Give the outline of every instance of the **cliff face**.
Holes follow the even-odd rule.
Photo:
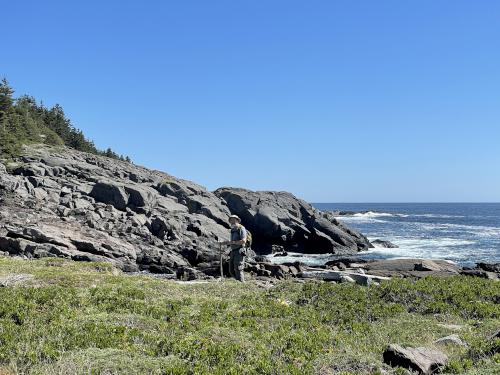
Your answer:
[[[255,240],[256,247],[262,252],[271,252],[277,248],[304,253],[322,253],[351,254],[361,250],[367,250],[370,246],[369,242],[366,237],[337,221],[330,213],[316,211],[311,205],[287,192],[277,192],[269,191],[257,192],[236,188],[221,188],[215,191],[215,195],[221,198],[225,201],[231,212],[239,216],[242,220],[245,227],[258,234]]]
[[[0,250],[11,255],[23,255],[29,257],[57,256],[79,260],[109,261],[125,271],[146,270],[164,273],[178,273],[180,269],[190,269],[192,273],[218,262],[219,248],[217,241],[228,240],[229,228],[227,218],[232,212],[239,215],[254,235],[256,252],[267,252],[275,246],[295,251],[353,253],[368,248],[369,244],[365,237],[337,222],[334,218],[315,210],[308,204],[288,193],[252,192],[240,189],[224,188],[213,193],[198,185],[161,172],[146,169],[129,163],[64,148],[52,148],[45,146],[25,147],[23,155],[8,173],[5,167],[0,163]]]

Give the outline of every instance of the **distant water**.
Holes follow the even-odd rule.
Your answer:
[[[397,204],[386,204],[358,203],[354,204],[342,203],[324,203],[313,205],[320,210],[368,212],[356,214],[352,216],[341,216],[337,218],[366,235],[371,240],[378,239],[389,240],[400,247],[395,249],[377,248],[361,253],[365,258],[376,258],[413,257],[435,259],[447,259],[464,266],[470,266],[480,261],[491,262],[500,262],[500,203],[449,203],[415,204],[411,203]],[[301,261],[311,264],[323,263],[329,257],[323,256],[304,257]],[[299,260],[296,256],[289,260]]]

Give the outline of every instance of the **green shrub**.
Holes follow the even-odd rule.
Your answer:
[[[229,374],[254,373],[258,374],[379,373],[385,366],[382,362],[382,353],[388,343],[416,346],[433,346],[434,340],[449,333],[440,323],[458,324],[464,327],[461,336],[470,344],[468,349],[448,347],[444,348],[451,360],[447,368],[447,373],[468,373],[479,366],[489,369],[498,369],[498,341],[486,340],[494,327],[500,325],[497,297],[499,282],[461,277],[442,279],[430,278],[418,281],[394,280],[378,286],[362,287],[358,285],[284,281],[267,291],[250,282],[244,285],[228,280],[223,283],[183,284],[142,276],[128,276],[100,263],[79,263],[54,258],[28,261],[0,257],[0,274],[24,273],[34,275],[34,279],[25,285],[0,289],[0,366],[12,368],[21,374],[75,373],[116,374],[120,373]],[[473,374],[487,374],[487,370]]]

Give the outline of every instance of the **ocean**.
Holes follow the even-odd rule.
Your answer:
[[[452,261],[464,266],[472,266],[477,262],[500,262],[500,203],[318,203],[313,205],[320,210],[339,211],[355,211],[360,213],[349,216],[338,216],[338,219],[364,234],[371,240],[377,239],[388,240],[400,247],[397,248],[376,248],[358,254],[365,258],[378,259],[409,257],[433,259],[444,259]],[[330,255],[319,255],[305,256],[297,254],[291,254],[278,262],[299,260],[311,265],[321,264],[330,259],[335,258]]]

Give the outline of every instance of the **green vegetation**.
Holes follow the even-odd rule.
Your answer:
[[[109,148],[105,151],[98,150],[92,141],[86,139],[82,132],[74,127],[66,116],[61,106],[57,104],[49,109],[29,96],[24,96],[14,99],[13,90],[4,78],[0,83],[0,158],[10,159],[19,156],[22,144],[37,143],[43,143],[53,145],[64,145],[82,151],[107,156],[113,158],[130,161],[129,157],[124,157],[117,154]]]
[[[235,374],[248,373],[271,374],[379,374],[384,369],[403,375],[406,371],[387,369],[381,362],[382,352],[389,343],[435,347],[434,340],[455,332],[469,344],[468,348],[450,346],[442,348],[451,359],[446,373],[493,374],[500,370],[500,340],[487,340],[488,335],[500,326],[500,283],[482,279],[459,277],[444,279],[429,278],[417,281],[395,280],[378,286],[362,287],[356,285],[285,281],[270,289],[265,289],[252,282],[242,285],[231,280],[199,284],[181,284],[152,277],[125,275],[104,263],[77,263],[55,258],[26,261],[0,257],[0,278],[16,274],[34,275],[21,284],[0,289],[0,374],[41,374]]]

